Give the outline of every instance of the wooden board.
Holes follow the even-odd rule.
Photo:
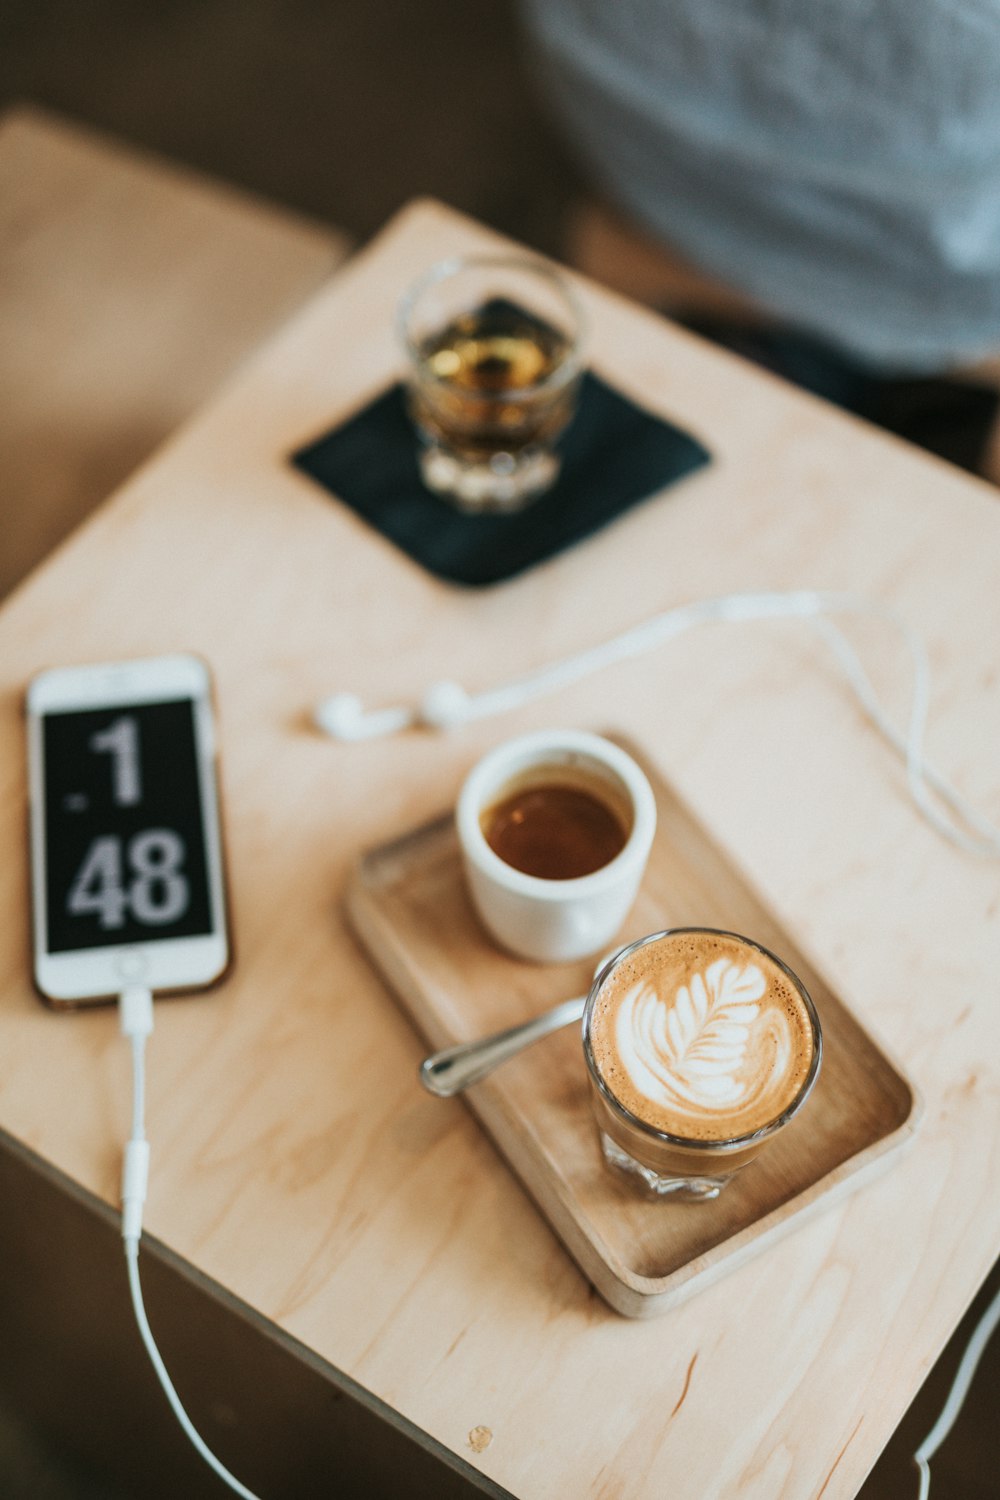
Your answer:
[[[675,925],[698,924],[732,929],[764,942],[801,976],[815,1001],[824,1029],[825,1059],[817,1087],[801,1116],[712,1203],[693,1205],[649,1200],[604,1167],[590,1110],[579,1029],[572,1026],[534,1046],[465,1093],[465,1098],[589,1279],[616,1311],[633,1318],[662,1312],[760,1251],[804,1217],[867,1178],[912,1136],[920,1111],[914,1088],[869,1035],[672,790],[645,764],[658,802],[658,829],[642,890],[623,932],[623,941]],[[590,964],[536,965],[513,959],[494,946],[477,920],[467,894],[452,816],[448,814],[362,856],[347,887],[348,914],[368,951],[434,1050],[515,1024],[589,987]]]

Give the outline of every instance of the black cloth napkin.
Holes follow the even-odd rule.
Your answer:
[[[395,384],[348,420],[294,454],[291,461],[437,577],[459,584],[477,586],[500,583],[551,557],[604,526],[637,503],[710,462],[709,451],[690,434],[642,409],[589,371],[583,377],[577,412],[558,445],[563,457],[562,471],[553,488],[516,514],[468,515],[424,487],[418,468],[416,434],[406,410],[403,386]]]
[[[973,473],[980,472],[988,440],[1000,408],[1000,395],[991,385],[942,377],[890,378],[876,376],[855,361],[819,339],[786,328],[750,325],[693,315],[676,318],[688,328],[825,399]]]

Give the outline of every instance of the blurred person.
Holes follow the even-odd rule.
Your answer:
[[[519,0],[543,89],[597,189],[660,248],[662,287],[672,316],[822,395],[974,469],[986,462],[997,404],[995,385],[975,380],[975,365],[1000,353],[1000,5],[991,0],[631,0]],[[596,209],[588,245],[600,244],[614,280],[614,246],[643,255],[642,238]],[[656,284],[646,247],[646,282]]]

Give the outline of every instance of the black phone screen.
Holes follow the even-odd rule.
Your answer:
[[[178,700],[44,714],[42,721],[42,739],[45,828],[47,950],[52,953],[207,934],[214,929],[193,702]]]

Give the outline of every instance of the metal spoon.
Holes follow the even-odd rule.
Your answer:
[[[447,1048],[426,1058],[420,1068],[420,1080],[428,1091],[440,1097],[453,1096],[484,1077],[527,1046],[552,1032],[581,1019],[585,1008],[586,996],[579,996],[565,1001],[548,1011],[528,1021],[487,1037]]]
[[[581,996],[565,1001],[528,1021],[483,1038],[446,1048],[426,1058],[420,1068],[420,1080],[428,1091],[440,1097],[451,1097],[484,1077],[500,1065],[537,1040],[582,1018],[587,996]],[[622,950],[618,947],[602,957],[594,969],[594,977]]]

